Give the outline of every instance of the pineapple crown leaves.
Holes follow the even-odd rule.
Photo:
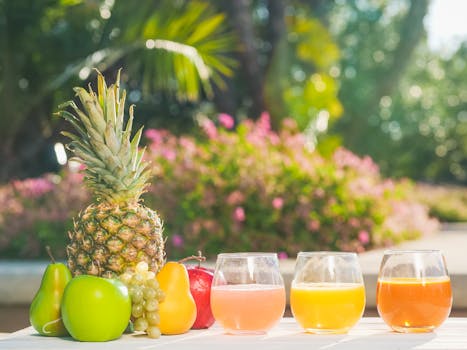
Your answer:
[[[138,147],[142,134],[143,127],[131,138],[134,115],[134,105],[129,106],[129,116],[125,126],[124,110],[126,95],[125,89],[120,95],[120,69],[117,75],[116,82],[108,87],[103,76],[97,69],[97,95],[89,85],[89,91],[80,87],[73,88],[82,106],[81,110],[74,101],[69,101],[59,106],[60,110],[57,114],[69,122],[75,128],[76,134],[64,131],[61,133],[71,140],[66,147],[75,155],[72,159],[86,166],[84,171],[86,184],[93,192],[98,201],[125,203],[138,200],[147,188],[151,173],[147,163],[143,159],[145,150]]]

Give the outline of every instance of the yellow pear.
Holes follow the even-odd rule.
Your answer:
[[[196,305],[192,295],[191,296],[189,277],[186,268],[183,264],[176,262],[167,262],[157,275],[157,279],[162,290],[165,294],[165,300],[159,304],[159,309],[160,321],[159,328],[162,334],[169,335],[181,334],[187,332],[191,328],[195,321],[197,313]]]

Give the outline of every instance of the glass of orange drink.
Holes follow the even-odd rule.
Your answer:
[[[357,255],[349,252],[300,252],[297,257],[294,276],[291,287],[290,298],[291,310],[296,321],[304,328],[306,332],[320,334],[333,334],[346,333],[361,319],[365,305],[365,292],[362,274]]]
[[[444,257],[439,250],[415,250],[405,251],[389,250],[384,253],[378,277],[376,298],[378,312],[386,324],[390,326],[394,331],[407,333],[432,331],[443,323],[449,316],[452,304],[452,294],[451,285]]]
[[[282,317],[285,310],[286,297],[283,279],[279,269],[278,255],[274,253],[224,253],[218,255],[211,290],[211,307],[214,318],[224,329],[227,334],[264,334],[275,325]]]

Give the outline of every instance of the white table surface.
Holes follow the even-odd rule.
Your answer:
[[[389,349],[437,349],[441,350],[460,349],[467,349],[467,318],[450,318],[433,333],[401,334],[390,331],[380,318],[363,318],[347,335],[319,335],[303,333],[293,318],[283,318],[279,324],[266,335],[229,335],[223,334],[222,329],[216,325],[207,330],[193,330],[185,334],[176,336],[163,336],[159,339],[150,339],[145,336],[132,334],[123,336],[119,339],[114,341],[98,343],[83,343],[74,341],[70,338],[53,338],[40,336],[30,327],[11,334],[6,338],[0,340],[0,349],[30,350],[35,349],[47,349],[51,350],[60,349],[78,349],[89,350],[93,349],[134,350],[168,349],[173,350],[192,350],[199,349],[206,350],[217,349],[221,350],[278,349],[305,349],[309,350],[326,349],[384,350]]]

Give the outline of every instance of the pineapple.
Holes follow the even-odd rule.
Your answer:
[[[62,132],[71,140],[68,147],[74,155],[72,159],[84,165],[84,182],[94,195],[95,202],[91,204],[74,219],[74,227],[69,233],[70,242],[67,247],[68,265],[73,275],[88,274],[107,277],[117,276],[128,270],[133,270],[138,262],[147,261],[150,270],[156,273],[162,266],[165,258],[162,220],[156,212],[143,205],[140,198],[147,187],[151,175],[147,162],[143,160],[144,149],[138,149],[142,128],[131,138],[131,132],[133,120],[133,106],[129,106],[129,116],[125,126],[124,110],[126,91],[119,92],[120,74],[119,70],[115,84],[107,87],[104,77],[98,71],[97,94],[89,86],[89,92],[79,87],[74,89],[82,105],[82,110],[72,101],[61,105],[59,114],[76,128],[76,133]],[[67,111],[70,106],[73,113]]]

